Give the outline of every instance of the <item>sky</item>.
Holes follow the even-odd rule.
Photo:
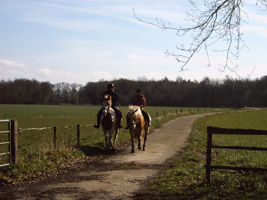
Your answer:
[[[191,7],[187,0],[74,0],[0,0],[0,80],[12,80],[20,78],[33,79],[41,82],[46,81],[53,83],[65,82],[85,85],[88,82],[96,82],[100,80],[110,81],[122,78],[133,80],[160,80],[166,77],[170,80],[175,80],[179,77],[186,80],[194,80],[201,81],[205,77],[216,79],[223,79],[227,76],[234,78],[246,78],[252,72],[249,78],[254,79],[267,75],[266,57],[267,41],[267,12],[262,8],[257,7],[254,0],[246,0],[246,22],[242,28],[246,47],[241,50],[239,59],[234,62],[239,66],[238,75],[227,70],[221,73],[220,67],[225,61],[224,57],[215,54],[210,56],[211,66],[207,68],[207,55],[203,52],[198,52],[187,66],[185,71],[180,71],[181,64],[176,61],[174,57],[164,55],[166,50],[175,51],[176,45],[181,42],[190,43],[189,38],[180,38],[172,31],[165,31],[137,20],[134,13],[141,19],[155,22],[159,19],[178,27],[188,25],[186,13]]]

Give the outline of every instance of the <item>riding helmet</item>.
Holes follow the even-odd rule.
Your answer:
[[[116,86],[112,83],[111,83],[109,84],[108,84],[107,88],[110,89]]]
[[[143,91],[142,90],[138,88],[136,91],[136,93],[139,93],[143,94]]]

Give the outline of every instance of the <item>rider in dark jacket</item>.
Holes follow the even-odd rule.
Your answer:
[[[110,83],[109,85],[108,83],[107,90],[102,94],[101,98],[101,102],[105,101],[104,100],[104,96],[106,95],[110,95],[112,98],[112,106],[110,106],[114,109],[117,119],[117,124],[119,128],[123,127],[121,125],[122,114],[118,107],[118,100],[119,100],[118,96],[116,92],[114,92],[115,88],[114,84]],[[97,123],[95,124],[94,125],[95,128],[99,128],[100,126],[101,116],[102,108],[101,108],[98,113],[97,118]]]

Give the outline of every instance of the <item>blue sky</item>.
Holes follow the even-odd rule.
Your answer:
[[[137,21],[133,13],[133,8],[138,17],[145,20],[154,21],[159,18],[176,26],[183,26],[187,25],[185,10],[190,9],[187,0],[107,0],[0,0],[0,80],[13,80],[17,78],[35,79],[39,81],[48,81],[52,83],[63,82],[85,84],[90,81],[109,80],[123,78],[135,80],[145,77],[149,80],[153,79],[158,80],[166,77],[172,81],[179,77],[186,79],[201,81],[205,77],[224,79],[226,75],[237,78],[235,74],[228,71],[220,72],[218,67],[225,62],[224,57],[215,54],[210,56],[211,66],[206,68],[207,58],[204,52],[199,52],[187,66],[188,70],[180,72],[181,65],[172,57],[168,57],[163,53],[167,50],[174,51],[177,44],[181,41],[186,42],[186,38],[182,39],[176,36],[174,32],[163,31],[155,27]],[[254,72],[249,78],[254,79],[267,75],[266,59],[267,39],[267,11],[256,6],[254,0],[246,0],[246,23],[243,28],[245,44],[249,48],[243,48],[240,57],[236,62],[239,66],[238,74],[242,77],[246,77],[255,68]]]

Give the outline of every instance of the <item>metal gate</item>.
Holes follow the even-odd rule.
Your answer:
[[[6,123],[7,125],[7,130],[1,131],[0,132],[0,136],[1,138],[3,134],[8,134],[8,141],[4,141],[0,142],[0,147],[7,145],[8,145],[8,152],[0,152],[0,156],[3,157],[1,156],[9,155],[9,157],[8,161],[5,162],[7,163],[0,163],[0,167],[4,167],[9,165],[12,163],[16,164],[17,162],[17,124],[15,120],[0,120],[0,123]]]

